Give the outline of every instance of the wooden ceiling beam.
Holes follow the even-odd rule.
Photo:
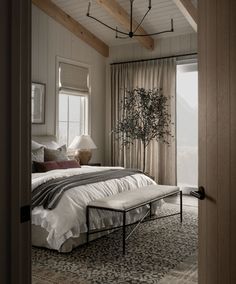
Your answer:
[[[110,56],[109,55],[109,48],[106,44],[93,34],[77,21],[75,20],[67,14],[60,8],[51,1],[49,0],[32,0],[32,3],[35,5],[56,21],[62,25],[67,29],[74,34],[79,38],[96,50],[101,54],[106,57]]]
[[[197,32],[197,28],[198,16],[197,9],[190,0],[173,0],[174,2],[183,14],[194,30],[196,32]]]
[[[111,15],[112,15],[114,19],[122,25],[125,29],[129,31],[130,29],[130,15],[125,11],[123,7],[122,7],[114,0],[96,0],[98,4],[102,7]],[[137,41],[141,44],[146,48],[150,50],[154,50],[154,42],[153,38],[149,36],[144,36],[146,37],[136,37]],[[137,31],[138,34],[147,34],[145,30],[140,26]],[[133,21],[133,26],[134,28],[138,26],[138,24],[134,19]]]

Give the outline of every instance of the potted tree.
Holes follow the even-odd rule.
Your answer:
[[[167,105],[168,98],[163,95],[162,89],[145,90],[144,88],[136,88],[132,90],[127,90],[121,103],[121,107],[123,111],[123,115],[113,130],[115,134],[115,139],[121,140],[123,146],[131,144],[136,140],[141,140],[143,147],[143,172],[145,172],[146,162],[145,164],[146,148],[153,139],[163,143],[169,144],[168,139],[171,135],[170,129],[171,117],[168,111],[168,103]]]

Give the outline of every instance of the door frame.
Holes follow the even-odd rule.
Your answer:
[[[207,198],[200,205],[200,226],[199,283],[236,283],[236,245],[235,241],[236,237],[236,208],[235,204],[236,196],[235,186],[236,182],[236,94],[236,84],[235,80],[236,72],[236,16],[236,0],[199,0],[199,62],[200,126],[200,136],[199,184],[205,186]],[[31,224],[27,219],[29,214],[28,207],[31,202],[31,161],[30,157],[31,125],[30,109],[31,97],[31,0],[2,0],[0,12],[0,33],[1,37],[0,54],[1,59],[0,70],[1,93],[0,100],[0,125],[2,156],[4,164],[0,164],[0,225],[2,231],[0,235],[0,283],[8,283],[26,284],[31,283]],[[220,163],[214,163],[216,153],[222,158]],[[220,142],[216,145],[213,139],[215,135],[215,132]],[[218,174],[218,181],[216,184],[214,173]],[[218,126],[227,126],[215,128],[215,118]],[[222,118],[222,112],[227,113]],[[214,143],[209,143],[211,138]],[[212,149],[208,154],[207,149]],[[213,206],[218,206],[217,211]]]
[[[30,208],[31,198],[31,147],[30,143],[31,139],[31,44],[31,0],[2,0],[0,12],[0,32],[1,38],[0,55],[1,59],[0,70],[1,94],[0,99],[0,124],[2,159],[3,163],[0,164],[0,221],[1,228],[0,241],[0,259],[1,263],[0,268],[0,283],[11,283],[26,284],[31,283],[31,229],[30,216],[31,212]]]

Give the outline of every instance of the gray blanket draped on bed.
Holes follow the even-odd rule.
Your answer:
[[[139,170],[133,169],[110,169],[110,170],[81,174],[68,177],[64,177],[50,180],[40,185],[33,190],[32,195],[32,209],[38,206],[42,206],[46,209],[52,210],[56,207],[60,200],[64,192],[74,187],[105,181],[113,179],[121,178],[126,176],[130,176],[139,173],[143,173]]]

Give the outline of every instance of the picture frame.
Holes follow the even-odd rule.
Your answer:
[[[44,124],[45,122],[45,104],[46,88],[46,84],[42,83],[32,82],[31,93],[31,120],[32,124]]]

